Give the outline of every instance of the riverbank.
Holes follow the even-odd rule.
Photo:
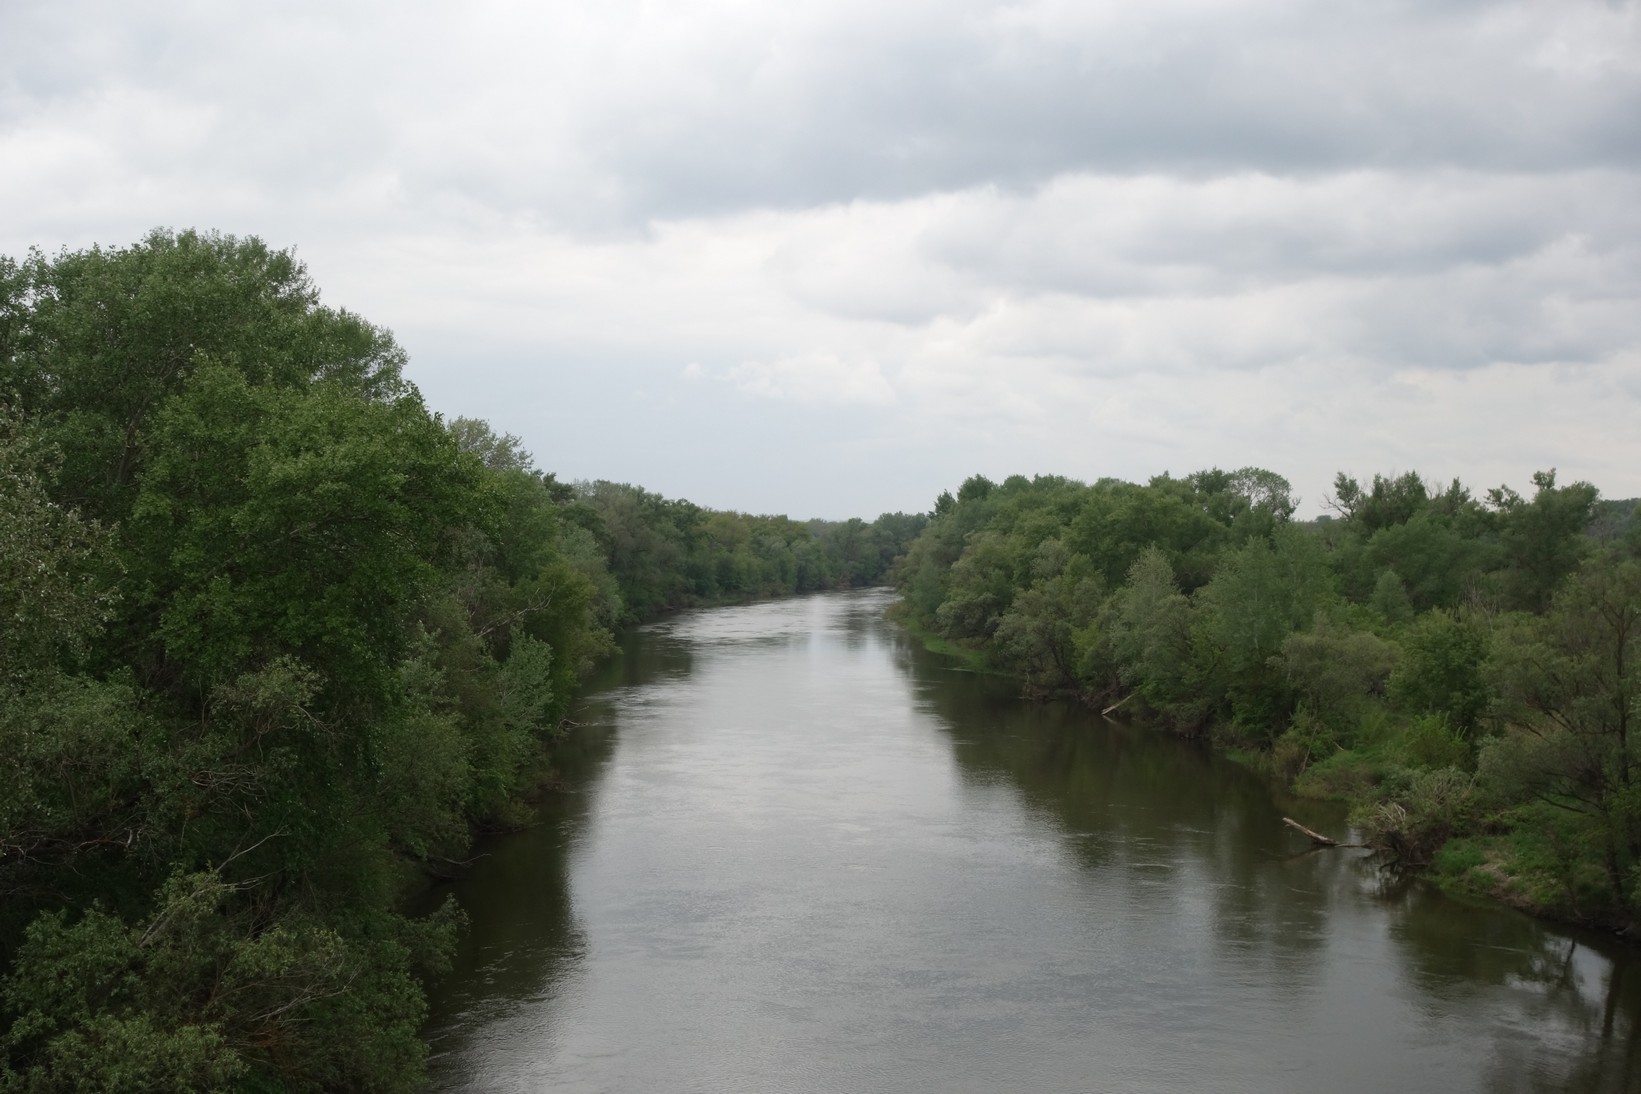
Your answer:
[[[1568,849],[1556,825],[1553,804],[1503,809],[1478,794],[1473,746],[1425,721],[1380,719],[1362,748],[1336,750],[1318,758],[1283,734],[1274,737],[1275,747],[1263,747],[1224,724],[1199,727],[1184,736],[1208,741],[1217,753],[1259,775],[1276,793],[1304,801],[1336,803],[1345,807],[1351,832],[1338,834],[1342,842],[1360,839],[1382,856],[1383,867],[1424,878],[1452,897],[1506,907],[1546,921],[1616,935],[1633,944],[1641,942],[1632,914],[1614,911],[1605,898],[1600,871],[1588,865],[1570,877]],[[901,600],[884,614],[929,652],[956,661],[965,670],[1026,681],[988,658],[984,645],[962,645],[916,623]],[[1070,700],[1097,714],[1111,706],[1111,689],[1096,694],[1070,687],[1054,693],[1022,686],[1023,700]],[[1139,703],[1131,704],[1123,696],[1123,720],[1180,736],[1179,729]]]

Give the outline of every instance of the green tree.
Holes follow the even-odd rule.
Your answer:
[[[1428,507],[1404,522],[1387,526],[1373,533],[1366,543],[1365,562],[1369,568],[1382,572],[1392,569],[1401,578],[1409,600],[1416,610],[1459,607],[1467,590],[1479,584],[1490,554],[1485,544],[1466,537],[1449,518]]]
[[[1196,686],[1192,633],[1193,613],[1189,599],[1178,589],[1170,562],[1161,548],[1153,547],[1143,551],[1130,570],[1127,582],[1114,594],[1108,634],[1111,647],[1123,681],[1151,707],[1180,728],[1190,730],[1200,728],[1207,706]]]
[[[1637,769],[1641,754],[1637,731],[1641,700],[1641,562],[1597,556],[1580,568],[1557,594],[1547,616],[1518,616],[1503,621],[1489,666],[1510,730],[1484,747],[1479,774],[1498,791],[1513,799],[1530,797],[1589,819],[1614,902],[1628,915],[1634,915],[1641,848],[1641,787]]]
[[[1017,596],[1000,619],[994,640],[1000,663],[1022,677],[1031,693],[1048,694],[1075,689],[1083,682],[1084,670],[1097,638],[1097,626],[1104,599],[1104,588],[1085,558],[1069,555],[1061,542],[1055,538],[1039,544],[1032,567],[1034,582]]]
[[[1244,735],[1264,740],[1285,724],[1295,697],[1276,659],[1289,635],[1305,627],[1332,595],[1330,577],[1320,543],[1306,531],[1288,526],[1270,541],[1256,539],[1223,555],[1213,581],[1198,593],[1199,616],[1193,628],[1194,644],[1201,658],[1204,680]]]
[[[1404,582],[1395,570],[1387,568],[1381,572],[1375,583],[1368,604],[1384,623],[1391,626],[1398,626],[1410,622],[1414,616],[1414,610]]]
[[[1535,493],[1530,502],[1506,486],[1489,491],[1489,500],[1499,515],[1500,541],[1507,567],[1507,587],[1515,604],[1530,611],[1545,611],[1561,582],[1591,550],[1591,542],[1584,534],[1594,518],[1598,491],[1584,481],[1557,488],[1555,470],[1534,472]]]
[[[1344,734],[1359,721],[1365,702],[1382,691],[1396,661],[1393,647],[1370,632],[1356,629],[1323,613],[1318,615],[1310,630],[1291,633],[1282,641],[1280,659],[1289,683],[1300,696],[1302,704],[1314,721]]]
[[[456,532],[489,503],[475,465],[456,458],[455,444],[412,395],[372,402],[328,383],[298,392],[251,386],[237,370],[202,365],[154,424],[154,444],[131,521],[145,606],[152,605],[162,648],[152,655],[183,668],[202,690],[284,654],[325,668],[327,687],[345,695],[385,699],[396,692],[396,665],[405,646],[407,612],[433,589],[441,569],[456,560]]]
[[[51,663],[64,651],[82,650],[85,642],[111,614],[114,599],[108,578],[115,566],[110,539],[103,527],[51,499],[47,486],[57,463],[18,411],[0,405],[0,604],[7,606],[0,613],[0,680],[15,682],[28,673]]]
[[[238,371],[250,384],[292,388],[324,379],[373,398],[402,391],[403,354],[387,333],[347,313],[324,308],[305,270],[288,252],[271,249],[255,238],[157,230],[132,248],[65,251],[49,259],[37,251],[0,280],[0,311],[11,318],[0,325],[0,391],[12,391],[64,454],[57,497],[100,519],[123,519],[133,504],[147,449],[147,435],[161,409],[203,360]]]
[[[1333,496],[1327,500],[1330,507],[1343,516],[1348,526],[1361,535],[1368,536],[1382,529],[1406,523],[1429,504],[1430,493],[1422,478],[1415,471],[1392,477],[1375,475],[1369,488],[1364,489],[1355,478],[1341,472],[1335,476]]]
[[[1484,671],[1488,648],[1486,632],[1475,618],[1444,610],[1433,610],[1419,617],[1402,637],[1403,656],[1388,681],[1391,697],[1410,713],[1444,715],[1449,725],[1466,737],[1473,734],[1488,706],[1490,694]]]
[[[1144,487],[1108,480],[1094,485],[1068,534],[1068,547],[1090,559],[1110,586],[1121,584],[1140,555],[1152,546],[1164,551],[1187,593],[1207,580],[1211,572],[1211,561],[1225,541],[1228,528],[1214,517],[1188,483],[1161,476]]]
[[[970,538],[961,556],[951,567],[945,596],[935,614],[944,635],[956,638],[989,638],[996,630],[1015,597],[1017,557],[1012,543],[1002,534],[988,530],[975,533]]]

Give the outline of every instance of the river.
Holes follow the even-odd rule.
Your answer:
[[[1359,850],[1314,850],[1280,823],[1284,812],[1343,836],[1343,816],[1329,805],[1278,802],[1257,777],[1203,748],[1064,705],[1022,703],[1005,681],[959,671],[881,619],[891,595],[872,589],[687,613],[637,631],[590,689],[562,758],[565,788],[548,796],[537,828],[486,842],[472,872],[450,887],[472,920],[453,971],[434,987],[430,1025],[435,1090],[722,1094],[958,1092],[1607,1092],[1641,1088],[1641,972],[1634,952],[1599,937],[1566,933],[1505,910],[1471,907],[1385,873]]]

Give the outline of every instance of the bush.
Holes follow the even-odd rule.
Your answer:
[[[1402,757],[1409,765],[1428,769],[1469,767],[1471,752],[1469,742],[1450,725],[1445,714],[1437,713],[1414,718],[1399,744]]]
[[[1331,729],[1307,709],[1300,709],[1293,717],[1287,730],[1272,745],[1272,759],[1276,772],[1290,783],[1314,762],[1338,751],[1339,745]]]
[[[1361,798],[1378,788],[1394,770],[1385,761],[1372,755],[1354,751],[1339,751],[1307,767],[1293,782],[1293,790],[1304,797],[1347,801]]]
[[[1429,866],[1437,852],[1451,835],[1465,825],[1475,811],[1474,777],[1456,768],[1447,767],[1434,770],[1411,772],[1401,792],[1393,792],[1384,800],[1356,811],[1350,819],[1363,831],[1365,843],[1389,854],[1400,864],[1417,867]]]

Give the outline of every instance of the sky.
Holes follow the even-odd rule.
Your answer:
[[[1533,471],[1552,468],[1621,499],[1641,492],[1641,2],[1433,0],[1020,0],[613,0],[566,2],[2,0],[0,11],[0,253],[131,245],[155,227],[214,229],[294,249],[329,303],[393,330],[430,408],[515,434],[559,478],[622,480],[714,508],[832,518],[925,509],[969,475],[1058,474],[1088,481],[1259,465],[1289,478],[1306,513],[1321,511],[1335,474],[1401,473],[1530,491]]]

